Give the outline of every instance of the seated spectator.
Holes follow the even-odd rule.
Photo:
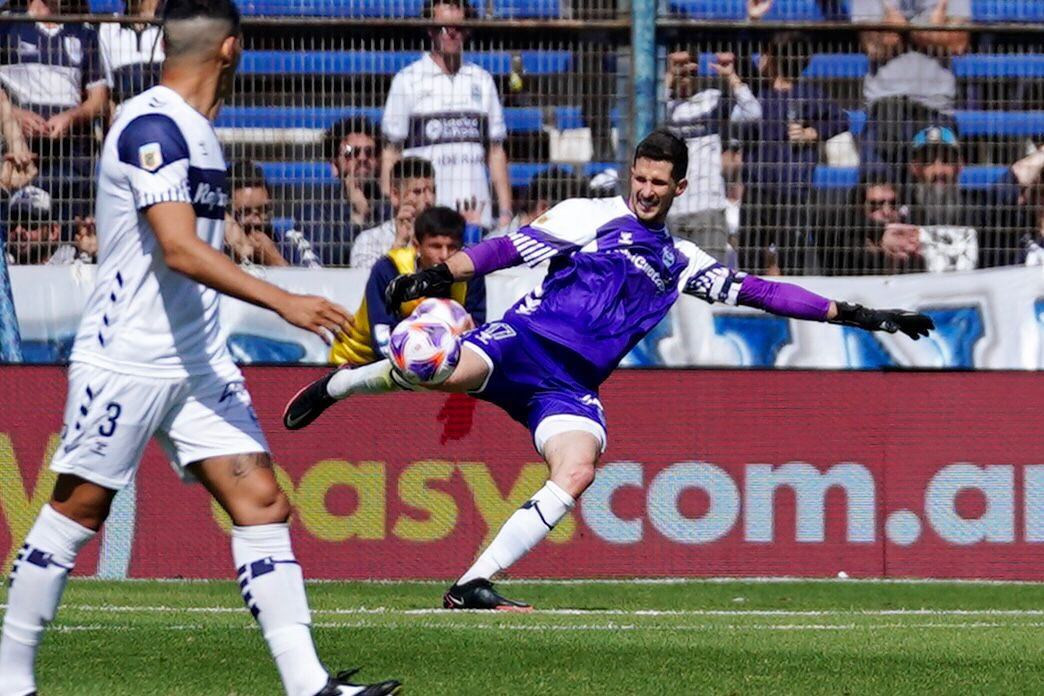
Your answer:
[[[241,263],[269,266],[302,265],[312,267],[318,266],[311,244],[299,234],[295,236],[290,232],[278,239],[272,224],[272,202],[270,191],[261,168],[254,162],[241,160],[233,163],[230,173],[232,186],[231,211],[226,220],[226,244],[232,257]]]
[[[366,285],[365,295],[355,316],[352,328],[338,339],[331,348],[330,361],[338,365],[347,364],[357,367],[386,357],[390,332],[399,321],[411,313],[421,300],[404,303],[394,312],[389,312],[384,301],[385,288],[398,275],[411,273],[443,263],[463,246],[465,220],[460,214],[446,207],[430,207],[416,217],[415,232],[410,245],[395,249],[382,256],[372,269]],[[449,296],[467,309],[476,325],[484,324],[486,315],[485,279],[476,278],[469,281],[460,281],[453,284]]]
[[[860,42],[870,61],[870,69],[864,80],[863,96],[866,103],[868,120],[863,133],[861,155],[864,165],[883,162],[900,170],[909,160],[908,144],[915,133],[930,125],[955,125],[952,117],[957,89],[955,76],[950,65],[950,56],[965,54],[971,41],[968,32],[933,31],[931,26],[967,23],[971,15],[971,0],[851,0],[851,16],[854,23],[884,23],[896,26],[925,25],[925,30],[902,33],[882,31],[865,31],[860,33]]]
[[[564,200],[589,196],[587,182],[568,171],[559,167],[552,167],[534,175],[526,187],[518,203],[518,211],[506,227],[494,231],[489,236],[500,236],[513,233],[521,227],[529,224],[556,204]]]
[[[848,121],[843,111],[822,89],[800,77],[811,59],[813,48],[808,38],[794,31],[775,34],[760,55],[759,79],[754,82],[755,95],[761,106],[761,121],[749,129],[752,133],[745,155],[746,189],[745,229],[745,260],[757,255],[758,247],[773,245],[779,250],[777,262],[784,274],[800,272],[809,265],[805,258],[810,224],[809,202],[813,172],[820,159],[821,143],[848,129]],[[741,265],[751,270],[760,270],[746,261]]]
[[[908,203],[910,211],[910,223],[918,228],[917,235],[927,271],[972,270],[978,266],[978,250],[977,229],[980,225],[979,207],[958,184],[962,163],[959,142],[954,132],[946,127],[932,126],[921,131],[914,137],[912,145],[913,157],[909,169]]]
[[[126,0],[126,15],[143,19],[141,24],[104,23],[99,26],[98,37],[105,79],[108,86],[113,107],[112,115],[115,116],[124,101],[154,86],[158,81],[160,68],[165,56],[161,39],[161,28],[157,25],[146,23],[156,15],[160,0]]]
[[[1019,210],[1017,215],[1018,229],[1015,233],[1007,235],[1008,240],[1000,240],[991,250],[994,257],[992,265],[1004,265],[1016,263],[1035,266],[1044,266],[1044,182],[1041,175],[1044,170],[1044,147],[1040,147],[1011,166],[1010,181],[1017,186]]]
[[[667,124],[672,132],[686,141],[689,151],[688,189],[675,200],[668,221],[671,233],[692,241],[720,261],[724,260],[728,233],[725,211],[727,206],[722,176],[721,155],[722,148],[721,131],[730,121],[734,123],[758,121],[762,114],[761,106],[750,89],[736,74],[735,57],[732,53],[719,53],[711,67],[723,83],[721,87],[696,91],[696,78],[698,65],[687,51],[678,51],[668,55],[668,69],[665,79],[669,100],[667,106]]]
[[[406,157],[397,161],[392,169],[389,193],[393,216],[380,225],[361,232],[356,238],[351,250],[351,267],[369,269],[382,257],[392,250],[407,247],[414,236],[414,220],[423,212],[435,203],[435,174],[431,163],[418,157]]]
[[[380,155],[375,124],[365,117],[348,117],[336,123],[323,135],[324,152],[334,174],[341,183],[336,199],[329,201],[305,201],[296,215],[298,229],[311,241],[322,265],[348,266],[353,241],[360,232],[389,220],[392,213],[389,201],[383,197],[380,187],[378,165]]]
[[[48,192],[36,186],[27,186],[13,193],[8,202],[7,233],[7,260],[8,264],[28,265],[32,264],[59,265],[71,264],[79,258],[79,251],[75,246],[62,242],[61,235],[62,228],[54,213],[52,198]]]
[[[836,275],[871,274],[893,274],[924,270],[924,262],[920,252],[918,227],[906,224],[908,211],[901,203],[900,189],[884,168],[866,170],[854,191],[850,202],[847,225],[837,220],[817,233],[817,247],[820,266],[825,272]]]
[[[29,0],[26,13],[39,21],[4,23],[0,28],[0,85],[15,107],[13,113],[20,123],[30,150],[38,156],[39,184],[64,205],[59,218],[69,221],[76,212],[87,214],[92,204],[93,176],[92,154],[94,149],[93,122],[104,113],[108,105],[108,90],[101,67],[97,33],[86,24],[50,23],[45,19],[59,11],[75,12],[77,8],[64,5],[58,0]]]

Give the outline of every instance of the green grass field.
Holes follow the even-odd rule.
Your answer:
[[[335,669],[363,665],[366,678],[402,678],[409,694],[868,694],[1007,694],[1044,692],[1044,584],[877,583],[850,581],[826,582],[503,583],[506,593],[533,602],[539,610],[529,614],[450,613],[435,609],[444,586],[440,583],[318,583],[309,587],[321,657]],[[261,638],[231,582],[107,582],[74,579],[66,592],[64,605],[43,646],[38,685],[45,696],[101,694],[279,694],[278,679]]]

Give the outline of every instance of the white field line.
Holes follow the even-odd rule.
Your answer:
[[[631,610],[613,609],[535,609],[531,615],[562,616],[684,617],[789,617],[793,618],[842,617],[971,617],[983,616],[1004,617],[1044,617],[1044,609],[922,609],[842,610],[668,610],[644,609]],[[216,606],[212,607],[196,606],[181,607],[167,606],[101,605],[69,604],[62,607],[67,610],[106,613],[157,613],[246,614],[243,607]],[[460,610],[451,610],[431,608],[411,609],[380,607],[355,607],[339,609],[313,609],[312,614],[318,616],[365,615],[413,616],[434,615],[448,616],[461,614]],[[465,611],[470,615],[488,615],[482,611]]]
[[[770,576],[748,577],[684,577],[561,579],[532,579],[514,578],[501,581],[506,585],[651,585],[718,584],[793,584],[797,583],[909,585],[925,584],[930,585],[1040,585],[1042,580],[1007,580],[928,578],[857,578]],[[448,585],[453,579],[423,579],[401,580],[377,579],[308,579],[305,584],[314,585],[337,584],[392,585]],[[216,584],[230,582],[232,578],[224,579],[185,579],[162,578],[158,579],[128,578],[119,580],[119,583]],[[72,578],[73,583],[112,582],[111,578],[79,577]]]
[[[314,628],[329,629],[366,628],[373,629],[401,629],[406,630],[429,629],[465,631],[591,632],[621,631],[684,632],[741,632],[754,631],[801,632],[922,629],[943,630],[991,629],[1010,629],[1016,626],[1021,627],[1044,628],[1044,622],[1016,624],[993,622],[917,623],[845,624],[719,624],[673,625],[595,624],[564,625],[502,624],[449,624],[429,621],[402,623],[385,623],[362,620],[351,622],[321,622],[313,624]],[[201,624],[182,624],[165,626],[78,624],[61,624],[50,627],[50,631],[61,633],[86,632],[126,632],[144,629],[163,631],[192,631],[205,630],[208,626]],[[246,624],[235,628],[254,631],[258,629],[255,624]]]

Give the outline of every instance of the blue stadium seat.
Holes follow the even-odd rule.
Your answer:
[[[492,0],[492,17],[498,19],[533,18],[558,18],[561,13],[561,5],[560,0]]]
[[[298,186],[302,187],[333,186],[338,183],[328,163],[324,162],[259,162],[269,184],[273,186]],[[534,175],[553,166],[558,166],[572,171],[576,170],[569,165],[553,165],[546,163],[511,163],[508,168],[512,186],[526,185]],[[589,176],[617,165],[610,163],[588,163],[583,167],[585,175]]]
[[[670,0],[669,6],[672,13],[695,19],[720,20],[744,20],[746,16],[746,0]],[[768,21],[779,21],[794,20],[819,21],[825,19],[816,0],[776,0],[772,8],[764,18]]]
[[[249,51],[244,53],[239,71],[243,74],[340,75],[392,75],[419,58],[420,53],[403,51]],[[572,69],[572,54],[568,51],[521,51],[523,69],[530,74],[552,74],[568,72]],[[504,51],[494,52],[468,52],[465,57],[495,75],[507,75],[511,68],[511,53]]]
[[[859,171],[857,167],[837,167],[819,166],[814,170],[813,181],[813,187],[817,189],[847,189],[855,186],[859,179]],[[960,177],[960,184],[963,189],[974,190],[980,190],[987,189],[1001,182],[1007,172],[1007,167],[1001,166],[970,166],[962,170]]]
[[[976,22],[1044,22],[1044,4],[1038,0],[972,0],[972,19]]]
[[[296,128],[325,129],[338,120],[351,116],[365,116],[376,124],[380,122],[382,111],[380,107],[224,107],[220,113],[215,125],[220,128],[267,128],[271,129]],[[517,134],[541,132],[543,123],[542,109],[536,107],[510,107],[503,110],[508,131]]]
[[[420,17],[423,0],[244,0],[239,5],[244,15],[336,17]]]
[[[961,138],[984,137],[1026,137],[1044,134],[1044,111],[1007,112],[999,111],[964,111],[955,111],[954,116],[957,122],[958,134]],[[865,127],[867,117],[864,111],[849,111],[849,130],[855,136],[861,135]]]
[[[124,11],[124,0],[90,0],[89,6],[92,13],[101,14],[122,14]]]
[[[952,64],[955,75],[959,78],[968,79],[1036,78],[1044,78],[1044,55],[1030,54],[1023,55],[968,55],[953,58]]]
[[[555,127],[560,130],[580,128],[588,127],[583,118],[581,107],[577,106],[561,106],[555,108]],[[619,109],[613,108],[610,113],[610,121],[613,126],[619,126]]]

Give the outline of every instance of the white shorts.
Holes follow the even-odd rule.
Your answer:
[[[52,471],[72,474],[107,488],[120,489],[132,480],[149,439],[154,436],[183,480],[193,480],[187,465],[212,457],[269,451],[243,381],[223,381],[212,375],[190,377],[184,380],[152,379],[115,372],[75,361],[68,370],[68,392],[61,439],[51,463]]]

